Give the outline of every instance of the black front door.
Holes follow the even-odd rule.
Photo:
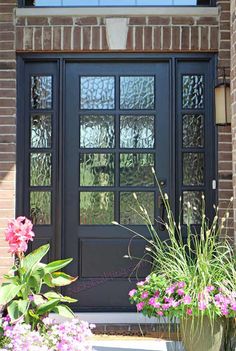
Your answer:
[[[129,310],[128,292],[134,285],[135,277],[128,279],[138,261],[125,259],[129,246],[132,255],[142,258],[146,241],[136,238],[130,243],[133,233],[111,223],[115,221],[143,235],[148,235],[139,205],[146,209],[153,224],[160,215],[158,205],[158,189],[155,183],[151,167],[155,169],[164,191],[168,191],[170,183],[170,106],[169,67],[168,63],[140,63],[134,62],[124,63],[93,62],[89,63],[66,63],[66,93],[64,131],[65,136],[64,143],[64,256],[74,258],[70,273],[79,276],[79,281],[66,291],[79,299],[79,309],[100,310]],[[138,272],[139,277],[144,277],[149,269],[142,264]],[[139,203],[134,198],[133,193],[136,193]]]

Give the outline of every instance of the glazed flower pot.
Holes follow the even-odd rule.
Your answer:
[[[213,322],[207,317],[194,317],[188,316],[190,317],[185,318],[180,321],[180,328],[182,340],[184,346],[186,351],[220,351],[223,344],[224,329],[224,320],[221,318],[216,318]]]

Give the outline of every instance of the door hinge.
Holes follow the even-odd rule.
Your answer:
[[[216,180],[212,180],[212,189],[215,190],[216,190],[217,186],[217,181]]]

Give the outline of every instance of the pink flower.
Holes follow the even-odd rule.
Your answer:
[[[206,289],[207,292],[211,292],[215,290],[215,287],[213,286],[207,286]]]
[[[137,283],[137,286],[143,286],[145,283],[145,281],[141,281]]]
[[[187,313],[188,315],[192,315],[192,309],[187,309]]]
[[[225,316],[229,314],[229,312],[226,305],[225,305],[221,307],[221,311],[222,315],[226,315]]]
[[[163,312],[161,311],[157,311],[157,313],[159,316],[163,316]]]
[[[161,304],[158,302],[157,298],[153,297],[151,299],[150,297],[148,304],[154,307],[155,308],[160,308]]]
[[[199,310],[203,311],[207,308],[207,304],[202,300],[200,300],[198,304],[198,306]]]
[[[192,301],[191,297],[189,295],[185,295],[183,299],[184,304],[187,305],[191,303]]]
[[[143,308],[145,304],[144,302],[141,302],[136,305],[137,309],[137,311],[141,311]]]
[[[158,297],[157,298],[160,296],[160,292],[158,290],[154,293],[154,297]]]
[[[147,293],[146,291],[142,293],[141,298],[144,299],[148,298],[148,294],[149,296],[148,291]]]
[[[233,302],[231,305],[231,310],[236,311],[236,302]]]
[[[183,289],[178,289],[177,291],[178,295],[183,296],[185,293]]]
[[[145,282],[149,282],[150,280],[150,275],[145,278]]]
[[[132,297],[136,294],[137,290],[136,289],[132,289],[129,293],[129,296]]]
[[[25,252],[27,251],[29,241],[33,241],[33,237],[35,236],[34,232],[32,231],[33,225],[31,221],[25,217],[20,216],[14,220],[9,221],[7,228],[5,231],[5,235],[6,241],[8,241],[10,249],[9,251],[13,254],[21,255]]]
[[[186,283],[182,281],[178,283],[178,288],[184,288],[186,285]]]
[[[166,293],[170,295],[174,293],[177,286],[175,285],[177,284],[174,284],[172,285],[166,289]]]

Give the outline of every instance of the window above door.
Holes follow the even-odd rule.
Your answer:
[[[134,7],[155,6],[215,6],[215,0],[89,0],[91,1],[85,0],[51,0],[50,2],[47,0],[19,0],[19,6],[34,7],[71,7],[69,6],[78,7],[106,7],[104,6],[113,7],[123,7],[130,6]]]

